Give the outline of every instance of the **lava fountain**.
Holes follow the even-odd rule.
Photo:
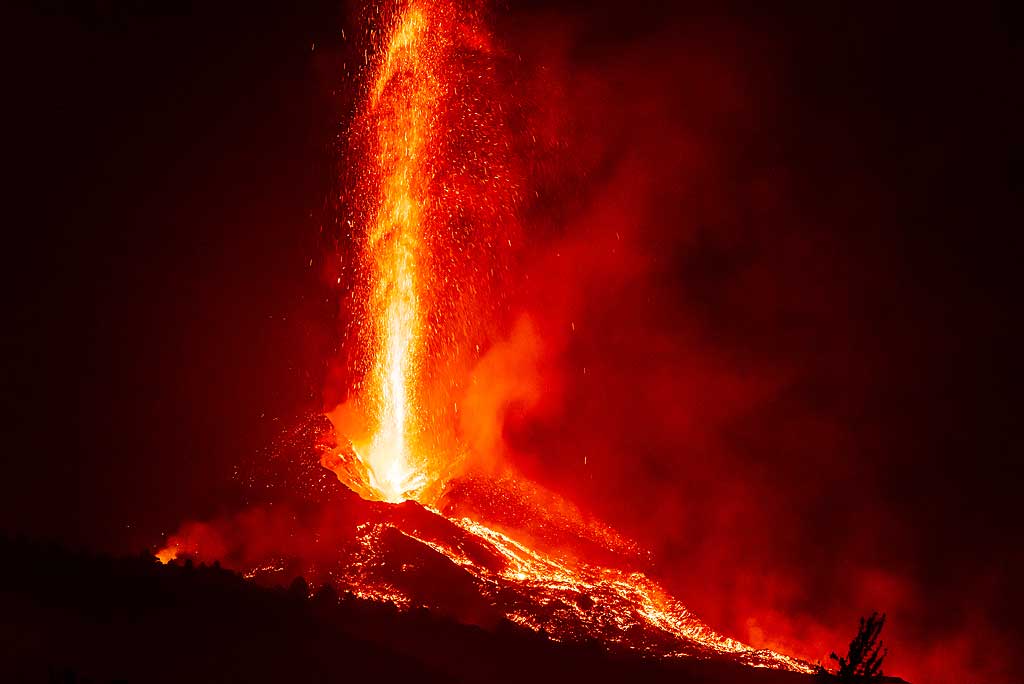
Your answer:
[[[359,255],[356,269],[354,335],[358,349],[348,401],[327,410],[340,442],[321,461],[347,485],[366,498],[395,503],[406,500],[429,502],[462,458],[464,450],[455,428],[461,382],[485,333],[486,308],[497,301],[495,285],[517,232],[514,217],[515,187],[493,63],[495,55],[478,6],[414,0],[385,13],[379,49],[347,139],[356,162],[353,198],[344,207]]]

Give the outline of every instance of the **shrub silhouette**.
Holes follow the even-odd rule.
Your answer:
[[[887,616],[874,611],[868,618],[860,617],[858,633],[850,643],[847,655],[843,658],[832,651],[830,659],[836,661],[838,666],[834,675],[842,682],[866,682],[879,681],[883,678],[882,664],[888,653],[879,637]]]

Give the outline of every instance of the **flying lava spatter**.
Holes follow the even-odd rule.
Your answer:
[[[421,186],[427,171],[424,161],[428,130],[438,98],[430,75],[415,73],[424,68],[421,53],[428,21],[418,8],[409,8],[392,37],[378,77],[369,98],[369,113],[375,116],[378,137],[375,164],[381,183],[379,206],[364,247],[368,270],[373,280],[369,305],[376,348],[372,370],[365,387],[376,413],[377,426],[370,444],[356,453],[366,466],[367,485],[386,501],[395,502],[414,497],[425,483],[425,474],[414,464],[409,441],[416,415],[410,408],[417,344],[423,333],[420,319],[417,268],[422,241],[423,204]],[[413,87],[395,97],[405,102],[380,101],[389,82],[397,71],[411,71]]]
[[[431,500],[441,480],[458,462],[462,448],[454,430],[460,372],[478,346],[491,288],[502,270],[503,255],[513,246],[516,185],[509,169],[509,147],[498,123],[500,105],[483,93],[492,74],[490,41],[480,17],[481,7],[417,0],[381,12],[386,29],[348,138],[359,157],[354,198],[347,209],[357,218],[353,237],[359,252],[355,343],[360,346],[352,399],[328,412],[343,445],[325,456],[323,464],[364,497],[390,502]],[[477,69],[471,78],[461,64],[472,61]]]

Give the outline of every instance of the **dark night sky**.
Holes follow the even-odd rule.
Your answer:
[[[568,35],[559,69],[609,79],[580,128],[608,133],[638,158],[666,153],[618,113],[655,111],[639,128],[706,130],[709,154],[721,160],[698,200],[673,198],[671,183],[650,192],[661,200],[658,227],[635,238],[664,237],[674,219],[698,214],[711,234],[673,242],[649,289],[610,297],[610,308],[585,314],[607,330],[636,296],[682,313],[656,337],[671,359],[694,326],[702,353],[677,355],[726,365],[741,379],[778,368],[799,377],[747,412],[726,409],[732,465],[747,473],[739,485],[721,482],[722,470],[666,458],[655,437],[629,462],[608,461],[583,485],[566,462],[523,457],[520,468],[580,501],[675,564],[698,552],[722,564],[762,564],[827,592],[843,554],[819,551],[844,539],[935,604],[927,619],[950,622],[949,632],[979,623],[1012,646],[1021,609],[1020,458],[1017,309],[1020,244],[1020,65],[1004,8],[976,5],[957,14],[924,4],[884,10],[860,3],[791,4],[770,11],[738,2],[725,9],[683,4],[669,14],[656,3],[510,3],[499,22],[510,48],[530,60],[556,51],[536,36]],[[229,512],[247,496],[231,477],[235,467],[274,438],[289,421],[316,408],[333,310],[315,267],[333,162],[331,142],[346,104],[345,84],[334,71],[346,54],[336,34],[352,17],[340,3],[239,7],[116,2],[44,3],[12,12],[4,47],[7,153],[3,361],[5,429],[0,528],[106,549],[132,552],[187,520]],[[745,555],[716,548],[729,541],[687,538],[686,502],[734,485],[752,502],[745,516],[777,518],[788,529],[757,532],[766,549]],[[724,62],[746,89],[739,115],[705,103],[722,95],[693,95],[694,75],[680,47]],[[707,562],[674,578],[685,600],[693,582],[707,582],[705,615],[724,590]],[[763,219],[733,192],[750,193],[751,179],[768,178],[765,230],[736,228]],[[601,344],[568,347],[567,356],[595,362],[629,346],[610,334]],[[562,427],[539,423],[522,430],[538,445]],[[827,604],[820,616],[850,615],[873,607]],[[708,372],[712,395],[730,395],[718,373]],[[617,490],[624,475],[638,484],[635,500]],[[652,319],[626,315],[640,330]],[[722,610],[719,624],[739,619]]]

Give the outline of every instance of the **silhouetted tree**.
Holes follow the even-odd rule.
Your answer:
[[[879,637],[887,616],[873,612],[868,618],[860,617],[858,633],[850,643],[847,655],[843,658],[832,651],[830,659],[836,661],[838,665],[835,675],[841,682],[865,682],[878,681],[883,677],[882,664],[888,653]]]

